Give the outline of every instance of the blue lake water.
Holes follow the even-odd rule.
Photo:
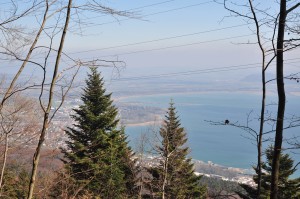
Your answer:
[[[124,102],[136,102],[141,103],[146,106],[152,106],[167,109],[171,98],[173,99],[182,125],[186,130],[188,137],[188,145],[191,149],[190,157],[205,161],[209,161],[226,166],[242,168],[249,168],[256,163],[256,149],[254,143],[250,140],[244,137],[249,135],[236,127],[227,126],[213,126],[204,120],[221,121],[230,120],[230,122],[238,122],[245,125],[247,120],[247,114],[253,111],[250,117],[252,120],[249,124],[253,129],[258,130],[259,122],[258,118],[259,116],[261,96],[260,95],[245,93],[227,93],[204,93],[160,95],[130,97],[122,100]],[[299,113],[300,108],[299,97],[295,96],[287,96],[286,115],[289,116]],[[126,127],[126,132],[129,136],[130,143],[134,146],[141,133],[146,132],[149,127],[145,126]],[[295,128],[284,132],[286,137],[299,136],[300,128]],[[276,95],[268,95],[267,105],[277,101]],[[276,105],[269,105],[267,110],[275,116],[276,114]],[[295,161],[300,161],[300,155],[292,154]],[[266,126],[266,130],[272,128]],[[265,147],[268,145],[266,142]]]

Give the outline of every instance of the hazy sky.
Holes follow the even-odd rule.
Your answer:
[[[214,68],[226,67],[243,65],[242,68],[253,67],[248,69],[242,69],[237,67],[232,71],[218,71],[210,73],[204,73],[198,72],[193,75],[194,78],[207,78],[211,80],[216,80],[230,78],[241,79],[245,76],[255,73],[260,74],[259,64],[252,65],[261,61],[258,45],[243,44],[256,41],[253,31],[253,25],[247,25],[244,19],[237,17],[229,17],[229,12],[225,10],[223,6],[212,1],[196,0],[118,0],[104,0],[103,5],[119,10],[131,12],[132,18],[102,15],[92,13],[80,15],[82,25],[78,26],[73,22],[77,19],[73,18],[66,41],[65,51],[75,59],[79,58],[83,60],[94,58],[99,58],[107,60],[120,60],[126,62],[126,69],[122,71],[121,77],[140,76],[167,73],[178,73],[193,70],[204,70]],[[300,67],[296,62],[286,68],[287,72],[297,71]],[[287,59],[299,57],[299,50],[291,53],[293,55],[286,55]],[[276,5],[271,1],[259,1],[267,4],[262,6]],[[270,73],[275,73],[272,67],[270,67]],[[27,20],[27,25],[32,25]]]
[[[245,25],[246,23],[242,18],[232,17],[228,17],[230,13],[226,11],[223,6],[212,1],[186,0],[157,0],[153,1],[141,0],[135,0],[121,1],[113,0],[111,1],[104,1],[104,4],[118,10],[130,10],[138,19],[134,19],[118,18],[119,20],[110,16],[103,16],[99,17],[87,16],[88,20],[91,25],[82,29],[83,36],[69,35],[66,47],[66,51],[71,52],[80,52],[72,55],[84,58],[99,57],[113,60],[117,56],[119,60],[126,61],[127,68],[120,76],[137,76],[141,75],[179,72],[184,71],[205,69],[257,63],[260,63],[260,57],[259,50],[257,45],[248,45],[240,43],[255,42],[255,36],[251,35],[254,28],[252,25]],[[243,70],[234,71],[234,77],[244,76],[253,73],[259,72],[259,68]],[[206,76],[217,79],[229,75],[229,72],[217,72]],[[297,57],[296,52],[293,52],[293,58]],[[297,66],[289,66],[294,70]],[[135,43],[142,43],[138,45],[130,45]],[[199,77],[204,76],[199,73]],[[269,72],[273,72],[271,68]],[[89,52],[82,52],[86,50]]]

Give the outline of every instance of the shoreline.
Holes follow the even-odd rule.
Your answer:
[[[133,123],[123,124],[127,127],[135,127],[150,126],[160,126],[162,121],[146,121],[148,122]]]
[[[207,162],[201,160],[193,159],[192,160],[192,161],[194,165],[194,173],[197,175],[202,175],[211,178],[219,179],[225,181],[230,181],[238,183],[247,184],[251,186],[255,186],[255,184],[253,180],[253,174],[254,174],[251,168],[247,169],[232,167],[216,164],[211,161],[207,161]],[[143,159],[143,164],[149,167],[156,166],[160,160],[161,159],[156,156],[150,155],[146,155]]]
[[[177,91],[164,93],[140,94],[136,94],[128,96],[124,96],[116,97],[115,96],[114,101],[121,101],[125,99],[135,98],[151,96],[161,96],[176,95],[195,94],[213,94],[228,93],[228,94],[232,93],[249,94],[254,95],[258,95],[262,94],[258,91],[245,91],[231,90],[225,91],[227,90],[224,90],[220,91],[193,91],[183,92],[185,91],[179,92],[175,92]],[[289,94],[298,96],[296,95],[299,94],[297,92],[289,92]],[[270,90],[269,95],[275,94],[277,94],[271,91]],[[300,96],[300,91],[299,93]]]
[[[114,98],[115,101],[120,101],[124,99],[135,98],[151,96],[165,96],[174,94],[175,95],[193,94],[200,94],[215,93],[219,93],[216,91],[197,91],[181,92],[177,92],[173,91],[175,92],[160,93],[144,94],[136,94],[128,96],[123,96]],[[229,91],[224,91],[224,93],[229,93]],[[236,92],[234,91],[233,91],[231,92]]]

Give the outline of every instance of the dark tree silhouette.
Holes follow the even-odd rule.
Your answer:
[[[162,145],[158,149],[161,159],[160,164],[158,168],[158,172],[160,180],[160,192],[162,198],[183,198],[199,198],[203,197],[206,191],[205,187],[202,187],[198,184],[201,177],[194,175],[194,166],[190,158],[186,158],[189,152],[189,148],[185,146],[187,139],[186,134],[184,130],[181,126],[180,121],[177,115],[173,102],[171,102],[167,113],[165,117],[164,123],[160,130],[160,134],[162,138]]]
[[[111,94],[106,94],[103,80],[95,68],[91,68],[91,73],[88,77],[82,98],[83,104],[78,109],[74,109],[75,113],[72,117],[75,121],[74,127],[68,129],[66,133],[70,139],[67,143],[67,148],[63,150],[66,166],[69,169],[70,173],[79,185],[85,185],[79,194],[87,191],[95,196],[99,196],[102,198],[120,198],[132,194],[134,183],[134,176],[133,172],[134,162],[132,159],[133,154],[130,148],[127,146],[126,137],[124,133],[124,128],[118,128],[119,120],[116,118],[118,113],[116,108],[112,103]]]

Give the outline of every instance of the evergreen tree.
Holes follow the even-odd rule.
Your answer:
[[[0,195],[0,198],[25,198],[27,194],[27,192],[29,181],[29,174],[25,169],[18,165],[9,165],[4,175],[3,187],[2,187]]]
[[[278,186],[279,188],[278,193],[278,197],[283,199],[288,198],[294,199],[292,198],[300,198],[300,178],[292,179],[288,178],[297,170],[294,166],[294,161],[290,158],[288,154],[280,154],[279,180]],[[262,175],[262,179],[261,198],[266,199],[270,198],[271,175],[272,169],[273,152],[273,148],[271,145],[266,151],[266,161],[262,165],[263,170],[266,171]],[[248,194],[239,194],[245,198],[256,198],[256,189],[247,185],[241,185],[245,190]],[[253,178],[256,184],[258,182],[256,174]]]
[[[86,81],[86,86],[83,90],[84,92],[82,98],[83,104],[76,109],[73,109],[75,113],[72,117],[75,122],[74,127],[69,127],[66,133],[70,139],[66,143],[68,148],[61,150],[64,153],[66,166],[71,175],[82,190],[81,193],[87,192],[91,193],[100,198],[122,198],[127,197],[132,190],[134,177],[133,171],[134,163],[132,159],[133,154],[131,150],[127,145],[126,137],[124,132],[124,128],[118,128],[117,109],[112,103],[111,94],[106,94],[103,79],[95,68],[91,68],[91,72]]]
[[[159,187],[162,198],[168,198],[173,199],[178,198],[182,199],[189,198],[199,198],[205,194],[205,188],[200,186],[199,181],[201,177],[194,175],[194,166],[190,158],[186,158],[189,152],[189,148],[185,146],[187,139],[186,134],[181,126],[179,118],[176,115],[176,111],[173,102],[171,102],[166,115],[163,126],[160,129],[160,134],[162,138],[162,145],[158,149],[161,155],[162,159],[158,168],[160,186]]]

